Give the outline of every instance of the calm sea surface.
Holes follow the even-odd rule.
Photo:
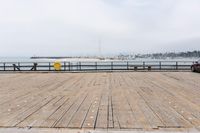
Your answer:
[[[107,60],[91,59],[86,59],[74,58],[58,59],[30,59],[30,57],[0,57],[0,62],[48,62],[61,61],[76,62],[88,62],[103,61],[101,62],[108,61],[118,61],[122,62],[120,61],[124,62],[124,60]],[[141,58],[143,59],[127,60],[130,61],[196,61],[199,59],[197,58],[184,58],[168,59],[152,59],[146,58],[148,59]],[[125,61],[127,61],[126,59]]]
[[[107,60],[91,59],[84,59],[76,58],[60,59],[30,59],[30,57],[0,57],[0,62],[53,62],[58,61],[65,62],[63,61],[68,62],[100,62],[98,61],[103,62],[108,62],[115,61],[119,62],[132,61],[187,61],[191,62],[199,60],[196,58],[184,58],[168,59],[143,59],[127,60],[123,61],[125,60]]]
[[[0,57],[0,62],[51,62],[56,60],[46,59],[30,59],[30,57]]]

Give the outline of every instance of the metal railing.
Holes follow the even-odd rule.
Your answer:
[[[61,70],[59,71],[113,71],[117,70],[126,71],[165,71],[169,70],[173,71],[178,70],[190,70],[193,63],[192,61],[112,61],[114,62],[107,61],[103,61],[101,62],[61,62]],[[56,71],[54,68],[54,62],[0,62],[0,71]]]

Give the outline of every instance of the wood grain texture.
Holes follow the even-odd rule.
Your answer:
[[[123,129],[128,129],[147,130],[163,128],[167,129],[174,128],[178,130],[186,128],[200,128],[200,77],[198,73],[182,72],[123,72],[107,73],[103,72],[101,73],[45,73],[17,74],[0,74],[0,127],[26,127],[49,128],[62,128],[85,129],[114,129],[118,130]]]

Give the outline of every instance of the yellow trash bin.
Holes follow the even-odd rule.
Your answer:
[[[61,64],[60,62],[55,62],[54,65],[54,69],[58,71],[61,70],[62,65]]]

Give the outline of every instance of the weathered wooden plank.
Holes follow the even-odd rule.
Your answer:
[[[101,87],[102,77],[97,76],[99,77],[95,79],[99,79],[100,80],[95,80],[97,81],[93,83],[94,88],[96,91],[94,95],[93,93],[93,99],[91,100],[92,102],[90,109],[89,108],[86,118],[85,116],[85,120],[82,126],[82,128],[94,128],[92,129],[96,128],[98,114],[99,112],[99,106],[102,98],[102,94],[104,90],[105,89]]]
[[[23,112],[24,112],[35,106],[39,103],[44,99],[45,99],[45,97],[41,98],[42,97],[38,97],[31,100],[29,100],[27,101],[26,99],[22,101],[25,103],[24,106],[22,106],[19,104],[15,104],[15,107],[11,106],[14,108],[5,108],[7,109],[6,111],[3,107],[2,110],[4,110],[4,111],[0,113],[1,121],[0,120],[0,125],[5,125],[6,127],[6,123],[9,121],[12,121],[14,119],[20,114]],[[8,124],[7,126],[9,126]],[[21,106],[18,106],[19,105]]]
[[[23,121],[36,112],[41,108],[46,105],[54,99],[56,97],[48,97],[44,99],[40,102],[30,108],[23,112],[22,112],[15,117],[15,118],[11,120],[4,124],[7,126],[16,126]],[[27,126],[29,125],[25,125],[25,127]]]
[[[25,120],[17,125],[20,127],[26,127],[24,126],[29,125],[29,127],[43,127],[42,123],[50,116],[62,105],[68,100],[68,98],[63,96],[58,96],[48,104],[47,105],[43,107],[35,113],[30,116]]]
[[[40,126],[38,124],[42,122],[40,121],[42,121],[47,117],[48,117],[49,114],[50,116],[51,110],[49,109],[52,109],[53,104],[57,102],[57,101],[61,99],[61,97],[57,96],[47,104],[44,106],[43,106],[35,112],[30,115],[28,116],[30,117],[28,117],[19,123],[18,122],[17,126],[22,127],[33,127],[31,126],[36,125]]]
[[[145,84],[144,82],[142,83],[143,87],[140,87],[139,93],[142,98],[143,96],[143,98],[156,113],[165,125],[167,127],[187,127],[188,125],[188,121],[185,121],[176,111],[171,108],[170,108],[165,104],[161,101],[165,100],[161,98],[159,93],[156,89],[156,87],[152,88],[146,84],[146,87]],[[148,83],[151,81],[147,82]],[[163,94],[163,91],[162,92]]]
[[[127,79],[123,81],[126,82],[128,86],[128,90],[129,90],[127,94],[128,97],[134,114],[139,123],[141,123],[142,126],[143,124],[143,128],[147,128],[147,129],[151,127],[152,128],[157,128],[162,127],[164,126],[162,122],[159,118],[153,111],[140,95],[139,96],[138,91],[139,87],[137,82],[135,81],[137,80],[131,80],[131,79],[129,74]]]
[[[67,92],[66,94],[69,98],[70,99],[66,102],[57,110],[46,120],[42,124],[43,127],[55,127],[57,123],[61,120],[63,116],[72,106],[78,98],[83,96],[84,94],[85,96],[85,91],[89,91],[87,89],[87,87],[82,88],[81,90],[77,90],[77,84],[75,84],[75,81],[73,84],[69,84],[61,90],[59,91],[64,92],[68,91]],[[89,78],[88,79],[92,78],[94,76],[92,76]],[[79,81],[81,80],[79,79],[78,79]],[[86,84],[88,83],[86,82],[85,82]],[[87,80],[89,81],[91,80]]]
[[[112,96],[109,96],[108,99],[108,128],[114,128],[114,122],[113,113],[112,100]]]
[[[114,74],[109,74],[111,75],[110,78],[110,86],[111,92],[110,93],[111,97],[110,101],[111,99],[111,106],[112,112],[113,124],[113,128],[116,129],[120,129],[120,126],[118,117],[118,113],[116,109],[115,108],[113,101],[114,101],[113,98],[115,94],[115,87],[116,83],[115,85],[115,79],[113,75]]]
[[[85,100],[87,96],[87,94],[86,94],[82,96],[77,99],[73,104],[70,109],[66,112],[65,113],[55,126],[56,127],[60,127],[58,128],[63,127],[68,127],[68,125],[71,120],[80,107],[81,105]]]
[[[161,73],[158,72],[154,73],[125,73],[117,72],[115,73],[85,73],[39,74],[25,74],[1,75],[0,80],[0,127],[7,127],[59,127],[70,128],[115,129],[142,129],[147,130],[165,128],[165,129],[172,128],[176,129],[185,128],[196,128],[200,126],[200,95],[199,91],[200,83],[196,80],[200,79],[199,75],[195,73],[169,73],[171,72]]]
[[[92,94],[88,95],[84,101],[80,106],[81,106],[76,113],[70,121],[67,127],[72,128],[81,128],[82,126],[86,116],[91,106]]]
[[[200,114],[198,113],[200,109],[200,107],[193,103],[189,100],[186,99],[180,95],[179,96],[179,91],[176,91],[176,89],[166,88],[165,87],[154,82],[149,82],[149,86],[151,86],[155,88],[157,93],[159,93],[159,95],[163,97],[164,100],[162,100],[163,104],[165,104],[172,108],[173,109],[178,113],[186,120],[197,126],[200,125]]]
[[[122,82],[118,76],[115,76],[116,80],[115,79],[116,85],[112,87],[114,87],[112,91],[113,93],[113,108],[116,112],[117,118],[119,122],[120,128],[123,129],[137,129],[141,128],[141,124],[140,126],[138,122],[137,124],[137,121],[135,117],[132,112],[131,108],[127,100],[127,98],[124,93],[123,89],[121,87],[123,83]]]
[[[97,119],[96,124],[96,128],[100,128],[107,129],[108,125],[108,95],[105,93],[103,93],[102,96],[99,106]]]

